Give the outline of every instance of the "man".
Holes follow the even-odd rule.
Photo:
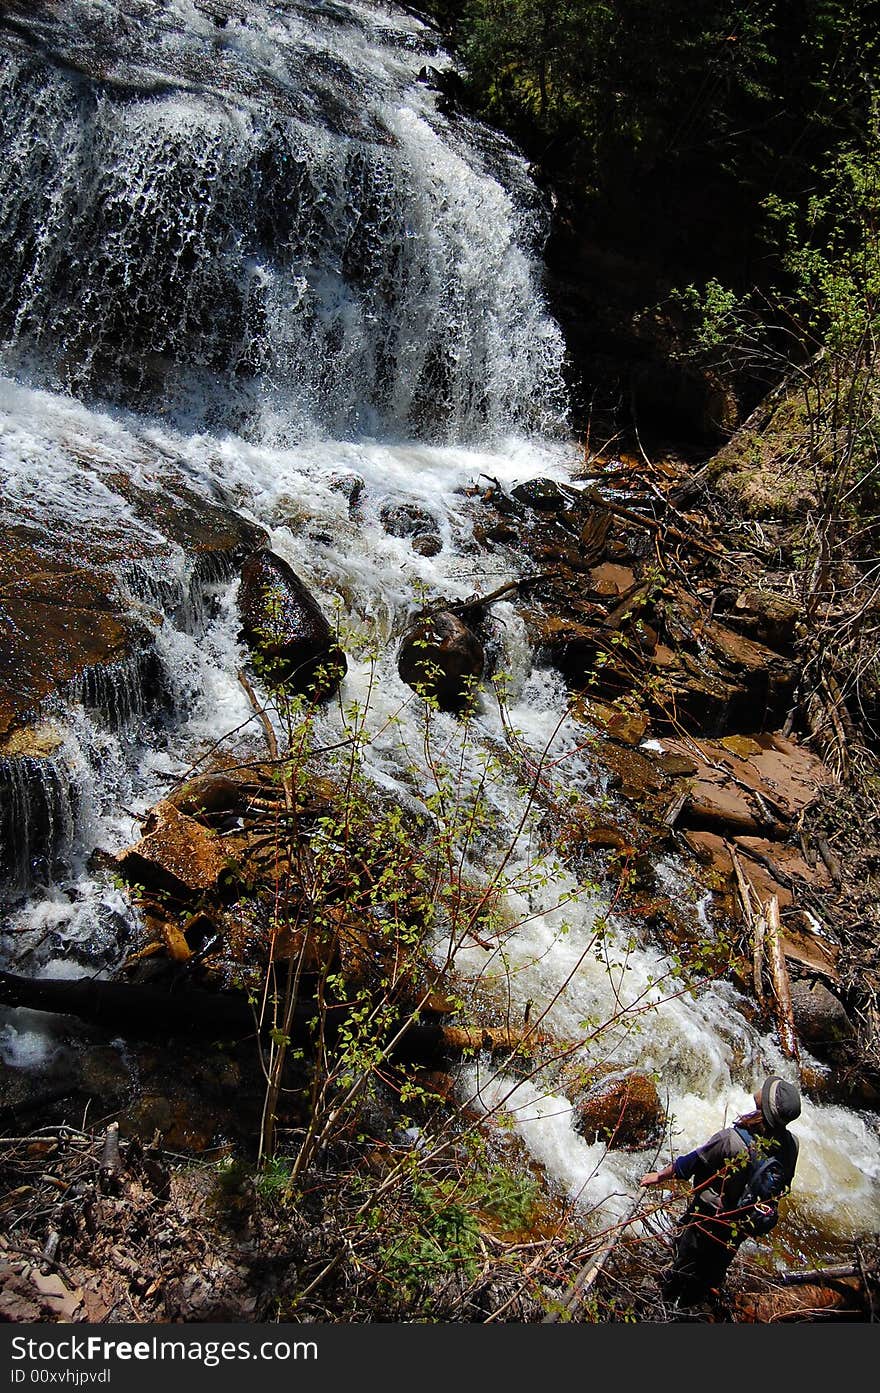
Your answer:
[[[775,1075],[769,1075],[754,1094],[755,1110],[741,1116],[733,1126],[719,1131],[697,1149],[675,1159],[661,1171],[645,1173],[640,1185],[648,1187],[679,1179],[691,1179],[694,1188],[691,1201],[677,1223],[672,1264],[661,1280],[665,1298],[692,1305],[720,1286],[742,1241],[753,1231],[740,1203],[746,1187],[751,1163],[757,1157],[776,1157],[781,1167],[782,1194],[790,1189],[797,1162],[799,1144],[786,1125],[800,1115],[801,1103],[798,1087]],[[749,1144],[737,1130],[742,1127],[754,1140],[751,1157]]]

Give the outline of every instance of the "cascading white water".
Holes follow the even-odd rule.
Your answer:
[[[159,494],[173,479],[269,528],[272,547],[341,614],[351,637],[343,701],[369,701],[374,740],[366,757],[376,782],[410,800],[420,792],[406,766],[419,746],[420,705],[396,674],[396,642],[423,593],[461,598],[511,579],[513,560],[477,547],[463,488],[483,475],[508,483],[537,475],[570,478],[577,452],[565,442],[560,334],[540,302],[534,198],[522,160],[505,144],[466,120],[444,117],[421,68],[444,65],[428,30],[411,15],[371,4],[200,5],[62,0],[28,20],[12,8],[3,35],[0,189],[0,329],[6,378],[0,385],[4,517],[37,516],[45,528],[142,538],[145,525],[118,485],[120,474]],[[108,970],[124,947],[124,906],[109,882],[84,864],[96,844],[115,851],[138,835],[134,819],[206,748],[253,717],[235,673],[243,665],[233,582],[217,580],[210,604],[187,612],[192,563],[166,542],[163,563],[141,559],[119,577],[124,602],[151,615],[174,718],[152,725],[121,690],[116,721],[86,709],[79,691],[53,714],[65,736],[54,757],[78,812],[58,865],[38,867],[42,887],[9,904],[0,924],[2,954],[43,973]],[[492,950],[468,940],[456,953],[457,971],[514,1018],[535,1002],[561,1042],[583,1041],[597,1023],[615,1022],[581,1053],[655,1070],[664,1083],[675,1149],[686,1149],[742,1109],[767,1068],[787,1069],[773,1042],[749,1026],[732,986],[669,991],[665,957],[616,914],[600,942],[592,939],[607,897],[548,860],[543,884],[507,897],[511,933]],[[536,1084],[493,1075],[486,1062],[462,1074],[461,1095],[504,1110],[552,1183],[610,1218],[626,1207],[651,1157],[591,1147],[573,1130],[569,1100]],[[803,1150],[792,1203],[799,1225],[831,1243],[877,1229],[880,1212],[880,1147],[875,1118],[808,1099],[796,1126]],[[547,745],[570,786],[593,792],[595,781],[557,676],[537,668],[513,607],[498,605],[494,622],[510,684],[508,717],[536,758]],[[497,706],[487,697],[466,739],[453,717],[436,718],[470,781],[507,737]],[[384,508],[416,503],[432,517],[442,550],[427,558],[382,526]],[[512,830],[525,812],[515,776],[497,775],[490,796]],[[534,864],[539,810],[526,811],[510,872]],[[5,1056],[23,1060],[39,1046],[22,1021],[7,1021]],[[349,474],[364,484],[356,511],[337,484]],[[685,881],[672,859],[661,871],[684,898]],[[361,650],[362,638],[382,650],[375,671]]]
[[[60,5],[67,22],[11,55],[0,87],[0,235],[9,253],[0,277],[0,322],[8,363],[50,383],[263,439],[290,440],[316,430],[460,439],[558,423],[561,337],[536,300],[524,165],[502,141],[437,115],[435,97],[416,77],[433,53],[426,30],[404,17],[342,6],[234,7],[223,29],[194,5],[148,4],[127,17],[112,5]]]

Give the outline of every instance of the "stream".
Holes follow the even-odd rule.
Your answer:
[[[503,138],[446,107],[437,78],[450,65],[432,30],[410,13],[384,4],[57,0],[33,10],[11,4],[0,19],[0,514],[5,530],[58,538],[72,572],[104,557],[115,575],[114,601],[151,633],[151,683],[137,664],[107,669],[100,684],[73,683],[41,706],[42,759],[7,746],[0,760],[4,885],[0,894],[0,967],[48,977],[112,974],[136,938],[137,916],[95,850],[113,854],[139,838],[138,818],[220,740],[246,752],[254,714],[236,674],[245,666],[234,573],[198,573],[191,554],[161,526],[158,502],[175,487],[259,526],[340,625],[349,666],[340,698],[368,709],[367,770],[383,793],[416,802],[431,785],[428,767],[417,773],[422,707],[396,671],[397,643],[426,596],[464,599],[510,582],[520,562],[502,546],[480,546],[468,492],[491,480],[503,489],[536,477],[577,485],[581,450],[567,429],[563,339],[542,298],[540,261],[546,214],[522,156]],[[519,777],[501,765],[488,794],[510,837],[508,932],[496,946],[469,940],[455,949],[455,972],[502,1021],[547,1009],[542,1024],[586,1066],[603,1061],[656,1074],[669,1120],[667,1151],[685,1152],[740,1113],[767,1072],[792,1073],[775,1037],[757,1032],[734,985],[672,981],[664,953],[612,903],[607,884],[582,884],[540,840],[541,808],[524,805]],[[471,785],[516,730],[518,747],[552,763],[553,777],[595,802],[616,797],[597,775],[559,673],[537,665],[515,605],[501,601],[491,611],[497,669],[507,674],[505,707],[486,688],[471,722],[438,713],[435,736]],[[877,1115],[805,1096],[796,1124],[801,1160],[779,1233],[790,1259],[837,1260],[855,1239],[880,1230],[880,1133]],[[504,1116],[549,1187],[607,1223],[626,1212],[655,1152],[609,1150],[578,1135],[566,1093],[496,1072],[484,1058],[459,1071],[458,1097]],[[34,1011],[0,1009],[0,1057],[6,1080],[52,1081],[70,1044],[58,1024]],[[715,931],[707,903],[672,852],[654,869],[669,893],[710,937]],[[417,509],[427,554],[387,525],[399,509]],[[339,733],[339,707],[330,702],[320,717],[319,738]]]

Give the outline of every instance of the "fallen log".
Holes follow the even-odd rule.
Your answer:
[[[115,1121],[108,1125],[103,1142],[99,1177],[100,1187],[104,1193],[112,1193],[116,1187],[122,1168],[122,1161],[120,1149],[119,1124]]]
[[[748,1293],[737,1297],[733,1303],[737,1322],[773,1324],[788,1322],[826,1320],[865,1320],[866,1305],[863,1287],[856,1278],[838,1278],[834,1285],[807,1284],[782,1291],[758,1294]]]
[[[758,1004],[763,1006],[763,949],[766,932],[766,922],[763,915],[755,915],[753,926],[753,983]]]
[[[644,1197],[640,1195],[625,1218],[614,1230],[606,1242],[581,1270],[564,1295],[560,1304],[546,1315],[542,1323],[557,1323],[564,1318],[570,1320],[595,1284],[617,1244],[629,1226],[636,1218]]]
[[[74,1016],[117,1030],[124,1036],[138,1037],[175,1034],[199,1034],[207,1030],[218,1035],[246,1035],[255,1033],[254,1016],[245,996],[227,992],[212,992],[189,987],[175,991],[158,987],[88,978],[62,979],[31,978],[0,972],[0,1004]]]
[[[777,1029],[781,1048],[790,1058],[799,1064],[799,1053],[798,1038],[794,1020],[789,977],[782,945],[778,898],[773,894],[766,907],[766,935],[768,954],[768,965],[776,1003]]]
[[[779,1274],[779,1280],[786,1286],[806,1284],[813,1284],[820,1285],[827,1281],[835,1281],[841,1278],[859,1277],[859,1270],[855,1264],[847,1264],[821,1269],[815,1269],[803,1271],[790,1271]]]
[[[256,1034],[257,1028],[253,1010],[243,994],[186,987],[174,991],[158,987],[87,978],[65,979],[36,979],[0,972],[0,1004],[73,1016],[113,1030],[126,1038],[209,1034],[215,1038],[245,1038]],[[450,1026],[439,1020],[408,1021],[403,1010],[396,1023],[389,1027],[387,1039],[401,1035],[390,1054],[392,1061],[430,1066],[448,1056],[471,1052],[509,1053],[535,1052],[547,1041],[530,1027],[515,1031],[506,1027]],[[290,1030],[291,1038],[300,1043],[313,1041],[317,1007],[307,998],[296,1005]],[[324,1039],[331,1042],[347,1014],[344,1005],[328,1008]]]
[[[836,888],[840,888],[842,881],[842,875],[839,861],[832,853],[828,843],[824,838],[819,838],[817,844],[820,856],[828,871]]]
[[[753,958],[753,983],[756,999],[763,1006],[763,972],[764,942],[766,931],[766,922],[763,914],[753,912],[751,902],[753,891],[751,883],[745,875],[736,852],[731,843],[725,840],[725,846],[731,858],[737,881],[737,886],[745,922],[752,936]]]
[[[434,1031],[438,1046],[455,1052],[480,1051],[495,1053],[505,1051],[519,1051],[527,1047],[533,1052],[543,1040],[532,1030],[512,1030],[507,1027],[461,1027],[437,1025],[411,1026],[412,1037],[430,1040]]]
[[[690,798],[690,787],[687,785],[676,793],[664,812],[663,821],[667,827],[673,828],[678,818]]]

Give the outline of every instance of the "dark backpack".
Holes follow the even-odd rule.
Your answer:
[[[775,1156],[760,1152],[754,1137],[744,1127],[736,1126],[735,1130],[745,1146],[748,1154],[745,1184],[734,1209],[728,1212],[734,1222],[750,1235],[762,1235],[770,1232],[778,1222],[778,1201],[788,1188],[785,1172],[780,1160]]]

